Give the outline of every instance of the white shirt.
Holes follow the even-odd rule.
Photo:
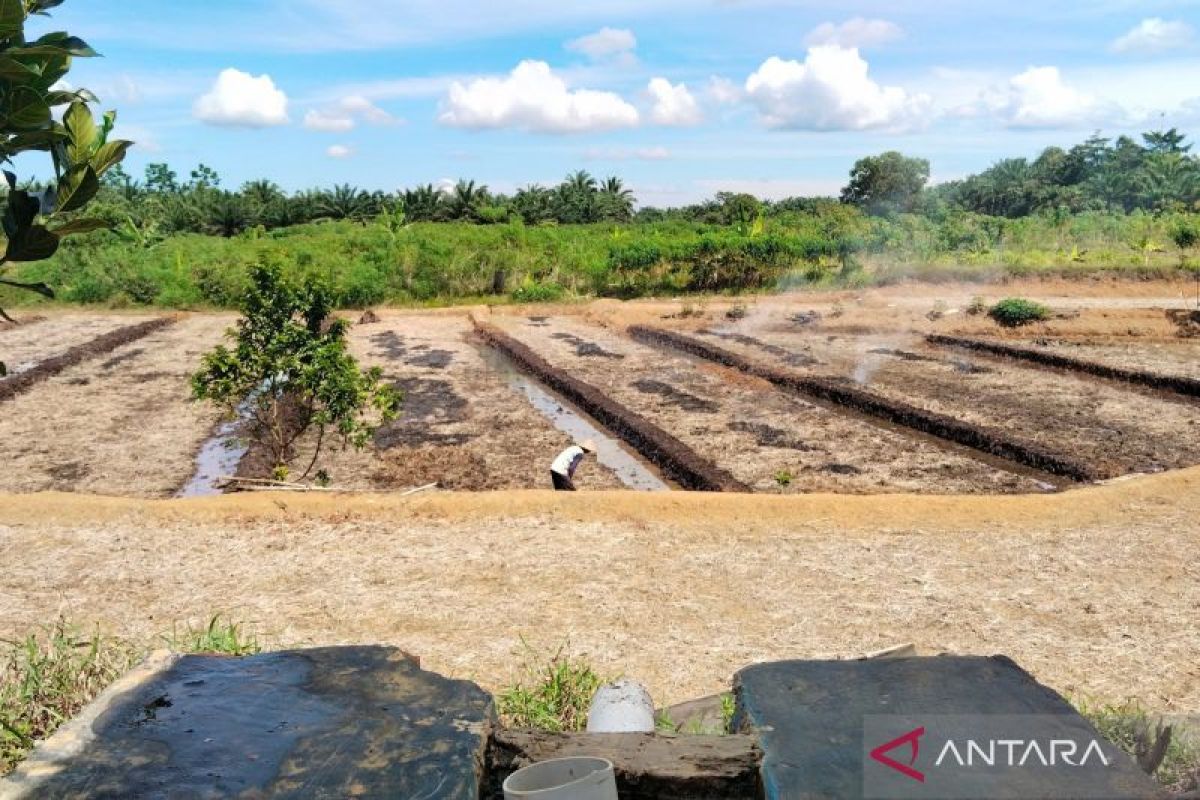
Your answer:
[[[574,445],[567,448],[559,454],[553,462],[551,467],[551,471],[566,477],[572,477],[575,470],[584,457],[585,452],[579,445]]]

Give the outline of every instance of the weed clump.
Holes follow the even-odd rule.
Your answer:
[[[1170,792],[1185,795],[1200,790],[1200,744],[1186,741],[1156,721],[1146,709],[1134,700],[1118,704],[1095,704],[1083,702],[1078,705],[1079,712],[1090,721],[1103,736],[1129,754],[1143,770],[1152,776]]]
[[[163,637],[168,647],[173,651],[188,653],[219,654],[234,656],[244,656],[260,653],[262,649],[256,634],[244,632],[244,625],[219,613],[212,616],[207,625],[195,626],[189,623],[181,629],[177,626],[173,627],[171,634]]]
[[[30,634],[24,640],[3,642],[0,651],[0,775],[8,774],[35,744],[72,717],[131,666],[135,657],[134,650],[124,643],[103,637],[97,632],[87,634],[60,618],[52,624]]]
[[[498,710],[505,724],[515,727],[536,729],[553,732],[580,731],[586,728],[588,711],[593,697],[598,689],[607,682],[585,659],[570,656],[565,643],[548,659],[525,644],[524,678],[500,693],[498,699]]]
[[[1007,298],[1000,301],[989,310],[989,316],[996,322],[1005,327],[1016,327],[1048,319],[1050,315],[1050,309],[1042,304],[1022,298]]]

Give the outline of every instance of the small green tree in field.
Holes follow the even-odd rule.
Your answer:
[[[1175,245],[1180,251],[1181,267],[1186,261],[1186,255],[1200,244],[1200,221],[1190,217],[1180,217],[1173,226],[1171,230],[1171,237]]]
[[[104,221],[80,218],[78,214],[99,192],[101,176],[123,159],[132,142],[108,139],[115,123],[115,112],[107,112],[98,125],[87,104],[98,100],[85,89],[71,91],[59,88],[75,57],[92,57],[98,54],[83,40],[63,32],[50,32],[33,41],[26,41],[25,25],[31,15],[48,16],[47,10],[63,4],[64,0],[0,0],[0,163],[10,164],[16,155],[34,150],[50,154],[54,177],[41,192],[18,187],[18,176],[4,169],[6,195],[2,221],[5,243],[0,262],[0,284],[53,297],[53,289],[44,283],[23,283],[2,277],[12,263],[46,260],[56,253],[62,237],[108,227]],[[52,108],[66,106],[61,122],[54,120]],[[7,371],[0,360],[0,377]],[[0,318],[12,320],[0,309]]]
[[[296,455],[296,443],[307,431],[316,428],[315,448],[300,479],[307,477],[316,466],[327,436],[332,433],[346,446],[364,447],[374,429],[367,416],[381,424],[397,417],[401,395],[382,382],[379,368],[361,370],[346,348],[347,321],[330,317],[331,299],[325,287],[309,278],[299,282],[285,279],[278,263],[264,262],[251,269],[251,286],[242,301],[243,317],[229,334],[235,344],[232,350],[223,345],[204,356],[202,368],[192,377],[193,398],[215,402],[232,414],[243,413],[249,416],[251,440],[267,452],[278,474],[286,474]]]

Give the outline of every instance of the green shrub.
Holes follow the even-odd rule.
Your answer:
[[[1022,298],[1007,298],[999,302],[989,310],[989,316],[1000,325],[1007,327],[1016,327],[1048,319],[1050,314],[1049,308],[1039,303]]]
[[[551,302],[558,300],[563,296],[564,291],[561,286],[551,283],[541,283],[528,278],[511,293],[513,301],[520,303],[528,303]]]
[[[170,635],[163,638],[170,649],[177,652],[192,653],[221,654],[233,656],[242,656],[256,654],[262,650],[257,637],[254,633],[244,633],[244,626],[221,613],[217,613],[210,618],[207,625],[197,626],[188,623],[181,629],[175,625]]]

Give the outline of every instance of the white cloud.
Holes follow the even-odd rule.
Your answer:
[[[655,124],[667,126],[690,126],[699,124],[703,119],[703,115],[697,102],[685,84],[672,85],[666,78],[657,77],[648,82],[647,91],[653,102],[650,117]]]
[[[711,101],[720,105],[730,105],[741,101],[743,97],[742,90],[735,82],[727,78],[713,75],[709,80],[706,92]]]
[[[1067,84],[1056,66],[1032,67],[1010,79],[1006,90],[985,100],[992,111],[1000,116],[1010,127],[1031,128],[1087,127],[1098,119],[1106,109],[1096,98]]]
[[[355,121],[349,117],[315,110],[311,110],[306,113],[304,120],[304,127],[313,130],[327,132],[346,132],[355,128]]]
[[[201,121],[215,125],[237,127],[268,127],[289,124],[288,98],[282,90],[278,89],[269,75],[254,76],[233,68],[222,71],[209,92],[197,99],[193,107],[193,115]]]
[[[919,127],[933,104],[926,94],[911,94],[902,88],[881,86],[869,77],[869,66],[856,49],[824,45],[810,48],[803,63],[773,56],[763,63],[746,81],[745,90],[749,99],[758,109],[766,125],[774,129],[824,131],[881,129],[898,130]]]
[[[516,128],[536,132],[561,134],[590,132],[637,126],[639,119],[638,111],[615,93],[582,89],[572,90],[545,62],[527,60],[520,63],[508,76],[480,78],[466,83],[454,82],[442,104],[438,119],[443,125],[473,129]]]
[[[636,36],[630,30],[605,27],[596,32],[570,41],[565,44],[566,49],[583,54],[594,60],[598,60],[613,57],[630,57],[637,46]]]
[[[1113,42],[1109,49],[1117,53],[1157,53],[1185,47],[1194,40],[1196,31],[1192,26],[1182,21],[1167,21],[1156,17],[1142,20],[1139,24]]]
[[[885,43],[904,37],[904,31],[896,24],[886,20],[856,17],[839,24],[825,22],[810,32],[806,39],[806,44],[810,46],[835,45],[842,47],[868,47]]]
[[[353,155],[354,151],[350,148],[343,145],[335,144],[326,149],[326,154],[330,157],[336,159],[345,159]]]
[[[398,124],[398,120],[363,96],[355,94],[344,97],[331,107],[325,110],[311,110],[305,114],[304,124],[307,129],[325,132],[346,132],[355,128],[359,118],[371,124],[379,125]]]

